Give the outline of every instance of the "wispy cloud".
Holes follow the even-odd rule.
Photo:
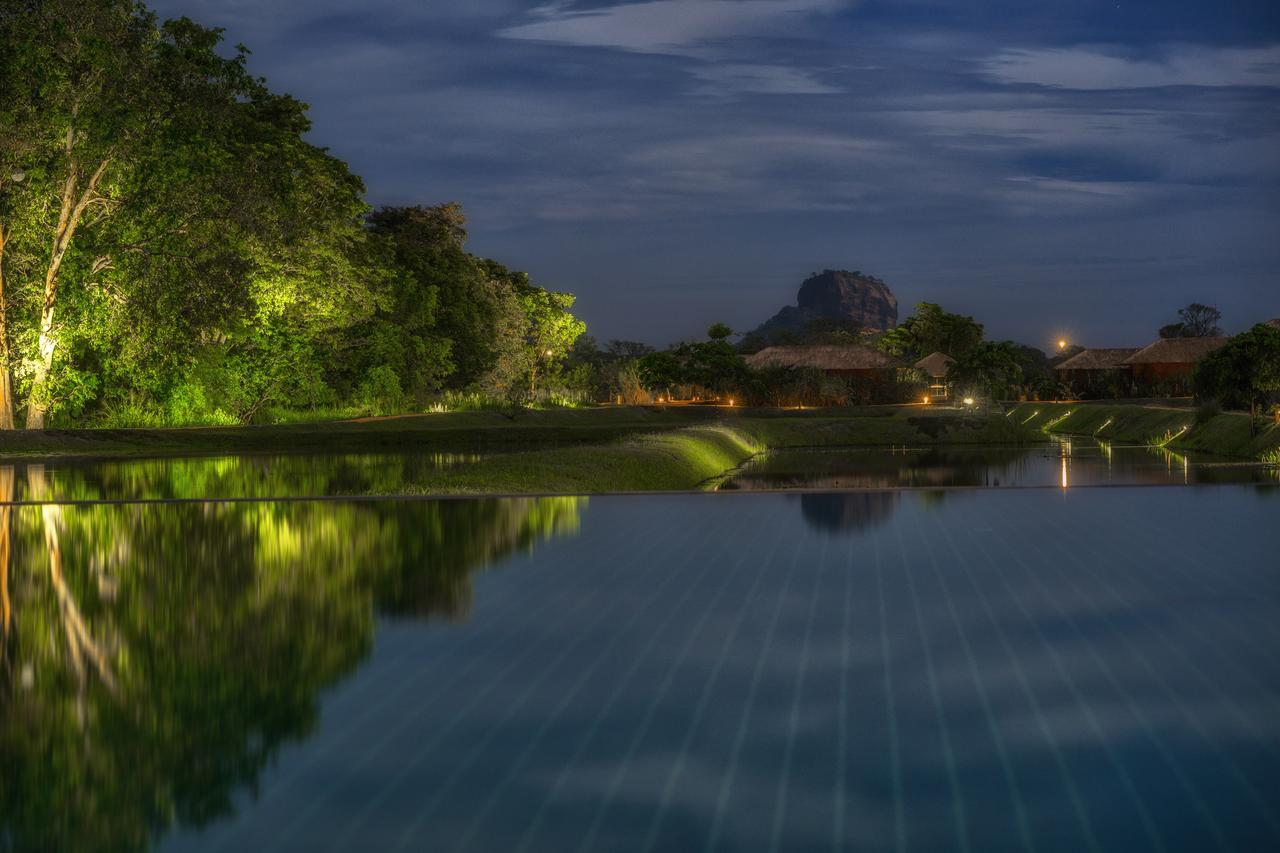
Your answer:
[[[1280,45],[1257,48],[1228,48],[1179,45],[1166,48],[1159,59],[1127,57],[1115,50],[1104,47],[1049,48],[1005,50],[983,63],[986,74],[1000,82],[1031,84],[1060,88],[1087,90],[1134,89],[1176,86],[1223,87],[1239,86],[1280,87]]]
[[[742,63],[721,63],[697,67],[690,72],[701,84],[691,90],[691,94],[714,96],[728,96],[743,93],[795,95],[804,94],[834,94],[843,91],[840,87],[823,82],[812,72],[802,69],[777,65],[762,65]]]
[[[556,2],[531,11],[532,20],[502,30],[497,34],[506,38],[615,49],[647,53],[679,53],[701,44],[731,38],[761,34],[779,26],[792,25],[803,16],[833,12],[851,4],[848,0],[649,0],[600,8],[578,10],[569,2]]]

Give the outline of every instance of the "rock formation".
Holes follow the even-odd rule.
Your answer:
[[[797,295],[797,305],[785,307],[750,334],[769,340],[792,337],[803,337],[805,333],[815,327],[881,331],[894,327],[898,316],[897,299],[884,281],[857,271],[825,270],[806,279],[802,284]]]

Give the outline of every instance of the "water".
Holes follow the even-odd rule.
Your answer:
[[[203,499],[405,494],[428,491],[434,475],[444,469],[471,464],[484,458],[478,454],[427,452],[316,454],[261,454],[133,459],[128,458],[31,460],[6,460],[2,467],[13,472],[8,486],[0,474],[0,500],[55,500],[62,501]]]
[[[887,449],[869,448],[805,449],[767,453],[751,461],[719,487],[723,489],[881,489],[889,488],[1090,486],[1107,485],[1180,485],[1246,483],[1280,483],[1280,468],[1194,453],[1180,453],[1161,448],[1118,445],[1087,439],[1056,438],[1052,444],[1028,447],[952,447]]]
[[[1280,488],[1227,486],[1185,488],[964,490],[480,500],[60,506],[0,508],[0,543],[7,607],[0,713],[0,849],[139,850],[941,850],[1134,851],[1273,850],[1280,842],[1280,587],[1273,529],[1280,516]]]

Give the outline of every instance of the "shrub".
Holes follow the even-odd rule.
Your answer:
[[[360,404],[372,415],[384,415],[404,412],[405,396],[396,371],[386,364],[370,369],[358,388],[357,395]]]

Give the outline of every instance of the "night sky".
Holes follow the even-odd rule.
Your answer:
[[[186,14],[252,49],[252,70],[312,105],[313,140],[348,161],[366,181],[371,204],[462,202],[470,218],[471,250],[530,272],[540,285],[574,292],[592,334],[663,344],[700,333],[712,320],[750,329],[790,301],[805,275],[827,267],[863,270],[889,282],[905,315],[921,299],[978,317],[992,334],[1047,348],[1060,336],[1091,346],[1142,345],[1189,300],[1217,304],[1230,332],[1280,314],[1280,7],[1278,0],[880,0],[650,0],[646,2],[473,0],[152,0],[161,16]]]

